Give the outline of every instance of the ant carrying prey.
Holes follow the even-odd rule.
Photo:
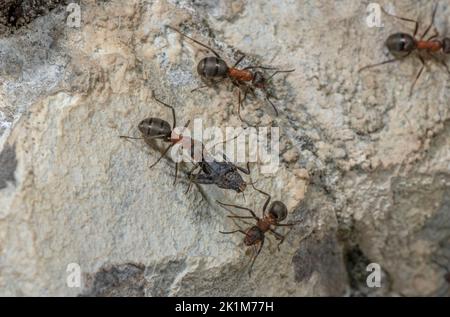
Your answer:
[[[190,157],[193,161],[195,167],[188,173],[189,179],[189,186],[186,192],[189,191],[191,183],[200,184],[215,184],[220,188],[233,190],[239,193],[243,192],[246,188],[247,184],[243,179],[239,172],[250,174],[249,166],[247,164],[247,169],[241,168],[226,160],[224,155],[224,161],[218,161],[211,156],[206,150],[202,142],[193,139],[174,132],[176,125],[176,118],[175,109],[171,106],[155,97],[153,92],[153,97],[157,102],[172,110],[173,122],[172,126],[166,121],[162,119],[153,117],[147,118],[143,120],[139,123],[138,128],[143,137],[120,136],[120,138],[131,139],[143,139],[150,145],[151,140],[161,140],[169,144],[158,159],[149,168],[153,168],[168,152],[174,145],[179,144],[189,152]],[[175,164],[175,177],[174,184],[176,183],[178,174],[178,161]],[[202,169],[198,174],[192,174],[198,168]],[[186,129],[190,122],[190,120],[184,126]]]
[[[290,223],[279,223],[286,219],[288,213],[286,205],[280,201],[274,201],[270,204],[267,214],[266,211],[272,197],[267,193],[256,188],[252,183],[254,189],[267,197],[262,210],[262,218],[257,217],[253,210],[245,207],[230,204],[226,204],[219,201],[216,202],[224,207],[231,207],[248,211],[252,216],[240,216],[227,209],[232,215],[228,218],[241,219],[252,219],[256,220],[256,225],[253,226],[246,230],[241,229],[227,232],[219,231],[223,234],[228,234],[241,233],[245,235],[244,240],[244,245],[253,247],[254,253],[251,259],[250,265],[248,273],[251,275],[252,268],[263,247],[265,239],[265,233],[270,232],[276,239],[280,241],[277,246],[280,251],[280,245],[284,242],[285,236],[277,232],[273,227],[291,227],[301,222],[301,220]]]
[[[207,82],[212,82],[217,83],[227,78],[229,79],[233,85],[239,88],[238,97],[238,115],[241,121],[247,123],[241,116],[240,110],[249,92],[256,98],[255,90],[260,89],[264,94],[266,99],[274,109],[276,116],[278,116],[278,111],[271,99],[278,99],[269,91],[268,86],[273,77],[280,73],[289,73],[295,70],[277,70],[276,68],[259,66],[250,66],[240,69],[237,67],[245,57],[245,53],[234,63],[232,67],[228,66],[224,60],[215,50],[208,46],[183,33],[179,30],[171,26],[167,25],[167,27],[173,30],[197,44],[207,49],[215,55],[213,56],[205,57],[197,64],[197,71],[201,78]],[[263,70],[273,70],[274,72],[268,77],[264,74]],[[208,84],[194,89],[193,91],[210,86]],[[241,99],[241,90],[244,96]]]
[[[152,168],[158,164],[160,160],[164,157],[173,146],[183,141],[184,137],[173,132],[176,127],[176,118],[175,109],[171,106],[162,101],[155,97],[154,92],[153,93],[153,99],[167,108],[171,109],[172,113],[173,121],[172,126],[166,121],[162,119],[153,117],[146,118],[139,123],[138,128],[142,135],[142,137],[119,136],[120,138],[129,139],[142,139],[146,141],[149,145],[151,141],[159,139],[167,143],[170,143],[162,153],[160,157],[149,167]],[[178,172],[178,163],[176,163],[175,178],[174,184],[176,183]],[[190,123],[189,119],[183,128],[187,128]],[[191,143],[192,149],[194,141],[191,139],[186,141]]]
[[[405,33],[396,33],[389,36],[385,43],[385,45],[394,58],[377,64],[365,66],[359,70],[359,72],[371,68],[399,61],[411,55],[412,53],[417,52],[416,56],[420,61],[422,65],[411,87],[410,97],[418,80],[424,71],[426,64],[424,57],[419,54],[424,53],[444,65],[450,75],[450,70],[446,62],[434,54],[441,52],[445,54],[450,54],[450,38],[446,37],[438,40],[439,34],[436,28],[433,35],[425,39],[425,38],[433,26],[438,6],[437,3],[433,9],[431,22],[421,37],[417,38],[420,23],[414,20],[397,16],[389,13],[384,10],[384,8],[381,8],[386,15],[408,22],[415,23],[415,29],[413,35]]]

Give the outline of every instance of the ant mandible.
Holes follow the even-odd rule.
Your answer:
[[[217,83],[227,78],[229,78],[234,86],[239,87],[238,98],[238,115],[240,120],[248,124],[241,116],[240,109],[246,99],[249,92],[255,97],[255,89],[261,89],[265,95],[265,99],[271,104],[275,112],[276,116],[278,116],[278,111],[271,98],[276,99],[278,98],[268,91],[268,85],[271,79],[276,75],[280,73],[289,73],[295,71],[295,69],[289,70],[277,70],[276,68],[259,66],[248,66],[242,69],[236,68],[245,57],[245,53],[236,61],[232,67],[229,67],[224,60],[214,49],[183,33],[179,30],[171,26],[167,25],[167,27],[173,30],[197,44],[207,49],[215,55],[203,58],[197,65],[197,71],[201,78],[207,81]],[[274,70],[275,72],[268,77],[260,70]],[[205,85],[196,88],[191,91],[195,91],[202,88],[209,87],[209,85]],[[241,99],[241,91],[243,91],[244,96]]]
[[[359,70],[359,72],[371,68],[399,61],[409,56],[414,52],[424,52],[445,66],[450,75],[450,69],[445,61],[436,57],[432,54],[441,51],[445,54],[450,54],[450,38],[446,37],[441,40],[437,39],[439,36],[437,29],[433,35],[426,39],[425,38],[433,26],[438,6],[437,3],[433,10],[431,22],[429,26],[426,29],[423,35],[419,38],[416,37],[419,29],[419,22],[414,20],[397,16],[389,13],[382,7],[381,8],[386,15],[405,21],[410,22],[415,24],[414,34],[412,35],[405,33],[396,33],[389,36],[385,43],[385,45],[394,58],[377,64],[365,66]],[[425,60],[421,55],[417,54],[422,66],[417,74],[410,91],[410,97],[418,80],[424,71],[426,64]]]

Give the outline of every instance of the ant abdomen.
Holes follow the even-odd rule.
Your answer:
[[[285,204],[283,202],[279,201],[274,201],[270,206],[269,210],[269,214],[277,220],[277,222],[279,222],[287,218],[287,208]]]
[[[411,53],[416,47],[416,43],[414,39],[411,35],[404,33],[396,33],[389,36],[385,43],[386,46],[392,55],[400,58],[405,57]]]
[[[159,118],[146,118],[140,122],[138,127],[139,131],[143,134],[144,137],[166,136],[170,136],[172,132],[172,128],[168,122]]]
[[[218,58],[214,56],[209,56],[211,57],[206,57],[201,60],[198,64],[197,69],[198,74],[203,77],[208,79],[219,78],[223,78],[227,76],[228,72],[228,66],[223,60]]]

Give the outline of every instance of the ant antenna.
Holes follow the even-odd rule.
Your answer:
[[[165,26],[177,32],[181,35],[189,39],[195,43],[211,51],[214,55],[220,59],[222,59],[218,53],[210,47],[202,43],[187,35],[183,33],[179,30],[169,25],[167,25]]]

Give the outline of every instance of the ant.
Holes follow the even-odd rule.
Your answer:
[[[203,80],[217,83],[227,78],[230,79],[233,85],[239,88],[238,101],[238,115],[240,120],[248,124],[241,116],[240,109],[246,99],[249,92],[256,98],[255,89],[261,89],[265,95],[265,99],[271,104],[275,112],[278,117],[278,111],[271,98],[278,100],[268,89],[268,85],[271,79],[276,75],[280,73],[289,73],[295,71],[295,69],[289,70],[277,70],[276,68],[259,66],[249,66],[242,69],[236,68],[247,55],[241,53],[241,57],[236,61],[232,67],[229,67],[222,57],[214,50],[210,47],[183,33],[179,30],[171,26],[167,25],[167,27],[173,30],[197,44],[207,49],[215,55],[203,58],[197,65],[197,72]],[[275,70],[273,74],[268,77],[260,70]],[[205,85],[193,89],[192,92],[202,88],[209,87],[209,85]],[[241,99],[241,91],[243,91],[244,96]]]
[[[162,119],[153,117],[146,118],[139,123],[138,128],[142,135],[142,137],[119,136],[120,138],[129,139],[141,139],[145,140],[148,144],[153,140],[160,139],[167,143],[170,143],[167,148],[163,151],[161,156],[157,159],[158,160],[149,167],[152,168],[159,163],[159,162],[168,152],[172,147],[187,138],[182,135],[179,135],[173,132],[176,126],[176,118],[175,109],[171,106],[167,104],[155,97],[153,92],[153,98],[158,102],[168,108],[171,109],[172,113],[173,121],[172,126],[166,121]],[[177,181],[178,169],[178,163],[175,163],[176,170],[175,171],[175,178],[174,185]],[[184,127],[185,129],[190,124],[190,120],[188,120]],[[191,147],[193,148],[194,140],[188,139],[191,143]]]
[[[202,184],[216,184],[219,188],[230,189],[234,190],[239,193],[244,191],[247,185],[237,170],[250,175],[250,170],[248,164],[246,170],[227,161],[224,155],[225,161],[220,162],[212,158],[205,149],[203,143],[182,135],[176,134],[174,130],[176,126],[176,118],[175,109],[171,106],[156,98],[153,92],[153,98],[158,102],[168,108],[172,111],[173,122],[172,126],[166,121],[162,119],[153,117],[144,119],[139,123],[138,127],[143,137],[120,136],[120,138],[131,139],[143,139],[148,143],[153,140],[160,139],[169,144],[155,163],[150,166],[152,169],[164,157],[173,146],[180,143],[184,149],[189,150],[190,157],[195,161],[200,160],[194,164],[194,168],[188,173],[190,180],[189,186],[186,192],[189,191],[191,183]],[[174,184],[176,183],[178,174],[178,161],[175,164],[175,177]],[[194,174],[192,173],[200,166],[201,172]],[[185,129],[191,123],[188,120],[184,127]],[[201,148],[201,153],[196,152]]]
[[[445,54],[450,54],[450,38],[446,37],[441,40],[437,39],[439,35],[438,31],[435,28],[435,33],[426,39],[425,38],[433,26],[438,6],[437,3],[433,10],[431,22],[429,26],[426,29],[423,35],[419,38],[416,37],[419,29],[419,22],[411,19],[401,17],[388,13],[385,9],[381,7],[382,11],[387,15],[405,21],[415,23],[414,35],[403,33],[396,33],[389,36],[385,43],[385,45],[394,58],[377,64],[365,66],[359,70],[359,72],[371,68],[398,61],[410,56],[414,52],[424,52],[441,63],[446,67],[448,74],[450,70],[447,64],[444,60],[438,58],[431,54],[441,51]],[[410,96],[411,96],[415,85],[422,74],[426,65],[425,60],[421,55],[417,54],[422,66],[417,74],[410,91]]]
[[[265,233],[269,232],[274,235],[276,239],[280,241],[277,246],[278,250],[280,250],[280,245],[284,242],[285,236],[280,234],[272,228],[273,226],[278,227],[284,226],[285,227],[291,227],[301,222],[301,220],[290,223],[279,223],[286,219],[288,213],[286,205],[280,201],[273,201],[270,205],[267,214],[266,213],[267,208],[272,197],[267,193],[256,188],[252,182],[252,185],[254,189],[267,197],[262,210],[262,218],[257,217],[254,211],[248,208],[231,204],[227,204],[217,201],[217,203],[224,207],[232,207],[248,211],[252,216],[239,216],[227,209],[232,215],[228,218],[241,219],[252,219],[256,220],[256,225],[254,225],[245,231],[241,229],[227,232],[221,231],[219,232],[223,234],[228,234],[241,233],[245,235],[244,240],[244,245],[253,247],[254,253],[251,259],[250,266],[248,272],[251,275],[252,268],[263,247],[265,239]]]

